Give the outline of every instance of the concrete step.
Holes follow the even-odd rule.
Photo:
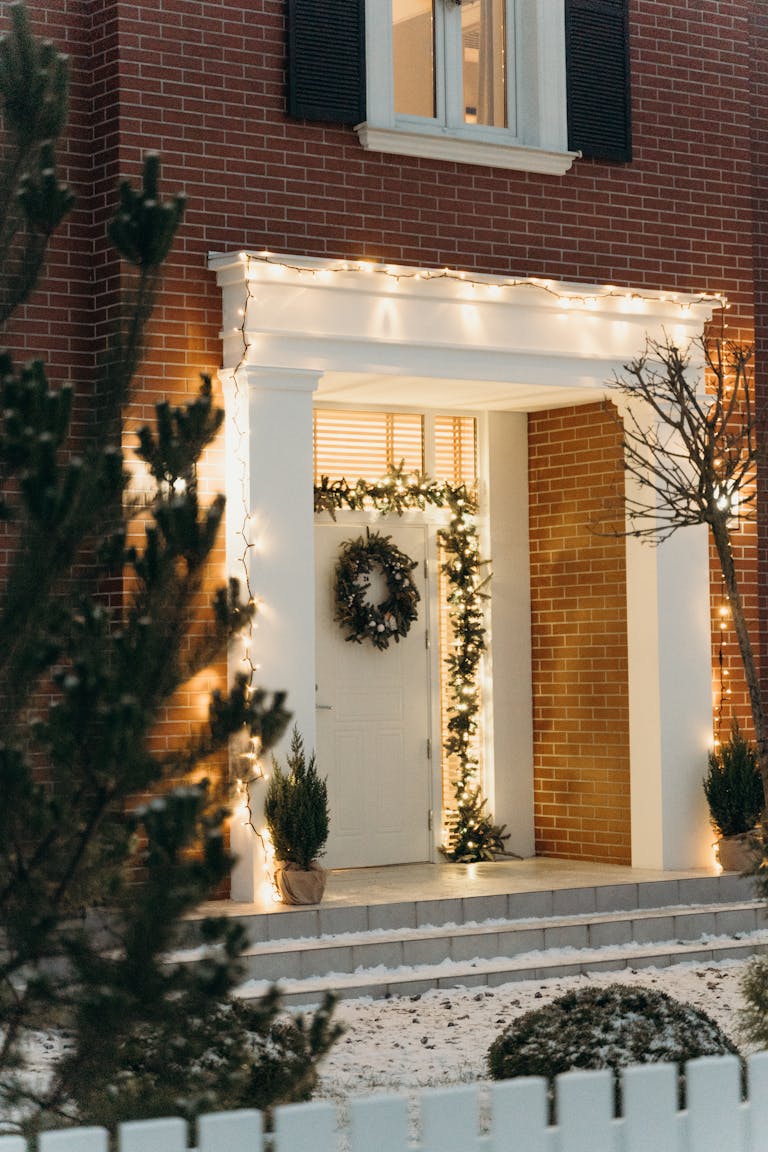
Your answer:
[[[313,938],[277,940],[250,946],[244,954],[249,977],[264,980],[297,979],[329,973],[351,973],[363,969],[442,964],[445,960],[463,963],[474,959],[510,958],[533,952],[545,952],[557,949],[590,949],[673,940],[683,942],[698,940],[705,936],[730,936],[755,932],[763,913],[759,905],[751,902],[673,907],[526,920],[496,920],[474,923],[338,934]]]
[[[703,937],[697,941],[669,941],[640,945],[525,953],[511,958],[476,959],[464,962],[447,960],[440,964],[414,966],[398,970],[381,967],[359,970],[353,973],[332,973],[300,979],[280,979],[279,984],[285,1005],[295,1007],[310,1007],[317,1004],[327,990],[342,998],[412,996],[437,988],[496,986],[519,980],[542,979],[589,973],[646,967],[663,967],[679,963],[712,963],[728,959],[744,960],[758,953],[768,953],[768,931],[763,930],[743,936]],[[246,999],[261,997],[269,986],[269,981],[249,980],[238,989],[238,995]]]
[[[745,956],[768,947],[764,908],[759,901],[744,898],[752,889],[742,878],[722,876],[680,881],[510,894],[506,896],[430,902],[431,908],[404,910],[402,904],[302,910],[275,915],[255,925],[255,938],[244,954],[248,978],[239,993],[246,998],[261,995],[270,982],[278,981],[288,1004],[315,1004],[326,989],[345,997],[407,995],[434,987],[485,984],[645,965],[664,965],[685,960],[710,960]],[[324,912],[339,913],[324,922],[332,930],[305,935],[280,935],[281,929],[316,928]],[[200,947],[174,952],[170,962],[195,963],[205,952]],[[701,901],[647,906],[652,899],[701,896]],[[466,917],[483,912],[491,914],[475,921]],[[254,936],[253,916],[244,926]],[[432,922],[413,923],[430,915]],[[265,932],[273,938],[258,939]],[[596,911],[598,903],[609,907]]]
[[[277,904],[269,911],[251,910],[251,906],[227,902],[209,904],[206,908],[185,918],[179,940],[179,947],[193,947],[200,942],[199,925],[206,915],[224,915],[242,924],[250,943],[256,944],[293,938],[312,938],[339,934],[484,922],[491,919],[514,920],[658,908],[669,906],[725,903],[750,900],[753,895],[753,880],[734,874],[626,883],[615,883],[519,891],[456,898],[420,899],[416,894],[412,898],[389,901],[378,899],[375,889],[367,902],[325,902],[310,908],[293,908]]]

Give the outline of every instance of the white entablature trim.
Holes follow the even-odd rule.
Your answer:
[[[503,397],[510,389],[537,388],[569,389],[583,401],[589,391],[603,394],[612,374],[643,352],[647,338],[662,339],[667,335],[682,346],[700,334],[716,308],[727,306],[723,296],[712,293],[657,292],[613,285],[572,283],[536,277],[492,276],[455,270],[259,253],[213,254],[208,261],[223,291],[224,370],[244,365],[395,377],[403,374],[432,380],[485,382],[498,385],[496,407],[507,407]]]

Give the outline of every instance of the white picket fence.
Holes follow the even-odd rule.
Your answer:
[[[623,1077],[623,1115],[615,1118],[612,1080],[609,1072],[571,1072],[557,1079],[557,1126],[548,1126],[545,1082],[534,1078],[420,1091],[415,1104],[403,1095],[371,1095],[355,1099],[341,1113],[334,1104],[323,1101],[277,1108],[274,1134],[263,1133],[261,1112],[243,1111],[207,1115],[198,1121],[195,1147],[200,1152],[402,1152],[713,1152],[768,1152],[768,1055],[766,1051],[749,1059],[748,1100],[742,1100],[740,1067],[736,1057],[713,1057],[691,1062],[687,1069],[687,1108],[679,1112],[676,1068],[668,1065],[642,1065],[626,1070]],[[122,1124],[118,1139],[119,1152],[187,1152],[193,1135],[184,1120],[169,1118]],[[45,1132],[38,1141],[38,1152],[108,1152],[108,1134],[98,1127]],[[30,1152],[21,1137],[0,1136],[0,1152]]]

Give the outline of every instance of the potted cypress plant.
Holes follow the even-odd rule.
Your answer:
[[[314,752],[307,763],[303,742],[298,728],[294,725],[285,771],[273,756],[273,772],[268,784],[265,801],[265,816],[275,852],[274,880],[282,901],[288,904],[315,904],[320,902],[326,885],[326,872],[317,862],[324,851],[329,829],[329,818],[326,780],[318,776]]]
[[[710,813],[710,820],[718,836],[718,856],[723,870],[744,872],[753,868],[760,841],[759,827],[765,805],[763,785],[757,763],[756,748],[741,733],[738,722],[733,719],[730,738],[710,754],[708,772],[703,782]]]

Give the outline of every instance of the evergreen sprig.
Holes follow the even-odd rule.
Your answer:
[[[765,808],[765,797],[754,744],[745,738],[736,719],[732,721],[730,738],[708,754],[708,773],[704,779],[704,789],[710,812],[711,823],[720,836],[727,837],[752,832],[759,823]]]
[[[48,41],[33,36],[25,7],[21,4],[12,4],[9,10],[11,29],[0,38],[0,114],[8,146],[0,154],[0,324],[4,322],[29,296],[38,280],[50,236],[70,211],[74,203],[72,191],[57,178],[55,146],[65,127],[67,115],[68,75],[67,58]]]

